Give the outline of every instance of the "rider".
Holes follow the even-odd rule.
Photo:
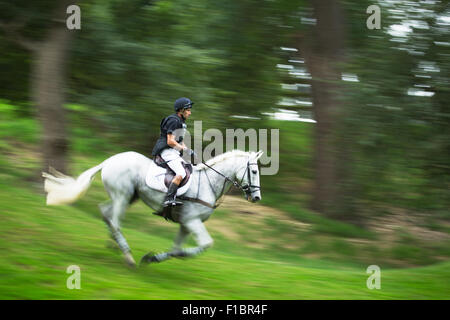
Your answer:
[[[174,106],[175,113],[170,115],[162,120],[160,124],[160,136],[155,145],[152,152],[153,157],[159,155],[175,173],[175,176],[169,186],[165,200],[163,203],[163,207],[182,205],[181,202],[176,201],[176,194],[181,181],[185,178],[186,174],[185,170],[182,164],[184,161],[180,154],[185,151],[191,156],[195,156],[195,152],[185,146],[183,139],[186,128],[187,127],[185,121],[191,114],[191,109],[194,102],[187,98],[183,97],[176,100]]]

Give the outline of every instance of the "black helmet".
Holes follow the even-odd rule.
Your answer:
[[[175,112],[176,112],[181,109],[193,108],[192,107],[192,105],[195,103],[190,100],[190,99],[183,97],[181,98],[180,98],[175,101],[174,108]]]

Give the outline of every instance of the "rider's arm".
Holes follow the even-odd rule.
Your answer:
[[[167,136],[167,144],[171,147],[179,151],[186,149],[186,147],[183,142],[182,144],[181,144],[177,142],[174,135],[170,133],[168,133]]]

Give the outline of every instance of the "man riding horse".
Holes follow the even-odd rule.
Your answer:
[[[189,179],[192,183],[183,194],[184,205],[171,209],[178,204],[175,198],[179,186],[183,188],[185,172],[181,155],[182,150],[195,157],[194,152],[186,147],[183,142],[184,130],[186,126],[185,121],[190,115],[193,102],[186,98],[180,98],[175,103],[175,113],[161,120],[161,134],[153,151],[154,159],[161,157],[175,173],[174,177],[168,187],[166,196],[160,189],[149,187],[147,177],[155,172],[156,162],[136,152],[131,151],[119,153],[108,158],[99,164],[81,173],[76,179],[52,169],[50,173],[43,172],[48,205],[58,205],[74,203],[86,193],[95,175],[101,171],[103,184],[111,199],[99,205],[102,216],[114,240],[122,252],[127,264],[133,267],[137,266],[130,249],[120,227],[120,221],[129,205],[137,196],[146,204],[154,210],[164,209],[161,215],[165,216],[167,210],[176,215],[173,221],[179,223],[180,227],[171,250],[156,254],[149,252],[141,258],[141,264],[161,262],[171,258],[189,257],[196,256],[212,246],[213,240],[204,225],[218,205],[216,201],[234,185],[245,193],[247,199],[253,202],[261,200],[260,182],[258,166],[258,161],[263,152],[247,152],[239,150],[228,151],[196,166],[192,172]],[[183,244],[191,233],[197,246],[184,248]]]
[[[184,151],[190,156],[195,156],[195,152],[192,150],[186,147],[183,141],[185,131],[187,127],[185,120],[187,120],[191,114],[191,109],[194,102],[187,98],[183,98],[176,99],[174,106],[175,113],[170,115],[162,120],[160,124],[160,136],[153,149],[152,154],[155,157],[159,155],[174,172],[175,176],[169,185],[166,197],[163,203],[164,208],[170,208],[173,206],[182,205],[182,202],[176,201],[176,196],[179,185],[186,176],[186,173],[183,164],[185,162],[181,156]]]

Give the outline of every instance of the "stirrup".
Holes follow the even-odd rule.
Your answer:
[[[165,208],[170,207],[179,206],[183,205],[183,203],[179,201],[177,201],[174,199],[170,200],[168,200],[163,203],[163,207]]]

